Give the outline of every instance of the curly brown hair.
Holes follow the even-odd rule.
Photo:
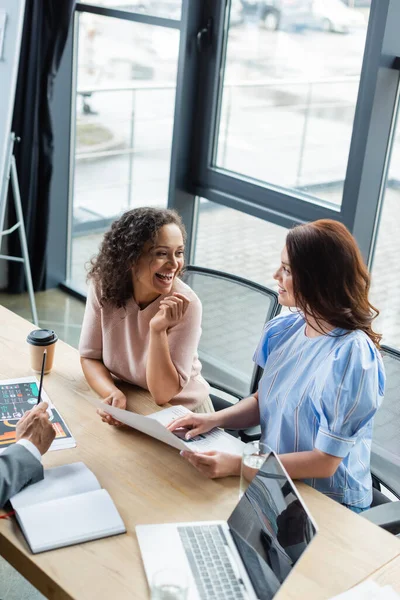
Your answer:
[[[131,270],[138,260],[142,253],[144,245],[149,241],[155,241],[158,232],[164,225],[173,224],[177,225],[182,232],[183,240],[186,241],[186,232],[181,218],[175,210],[146,207],[141,207],[126,212],[118,219],[112,223],[110,230],[105,233],[98,255],[91,259],[87,278],[93,280],[101,285],[101,297],[100,302],[103,307],[105,303],[110,303],[118,308],[125,307],[126,303],[133,293]]]
[[[327,218],[296,226],[288,232],[286,246],[293,279],[293,288],[297,306],[306,315],[313,317],[318,324],[321,319],[336,327],[349,331],[360,330],[364,331],[378,348],[382,336],[372,329],[372,322],[379,315],[379,311],[369,302],[370,276],[354,237],[342,223]]]

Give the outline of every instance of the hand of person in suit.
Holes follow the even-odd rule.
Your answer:
[[[16,428],[16,440],[25,439],[33,443],[42,455],[46,453],[55,437],[55,431],[49,420],[49,416],[47,412],[48,405],[45,401],[41,403],[25,413],[22,418],[18,421]]]

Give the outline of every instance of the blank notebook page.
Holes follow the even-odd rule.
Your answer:
[[[44,472],[44,479],[32,485],[27,487],[11,498],[11,502],[15,510],[31,505],[46,502],[57,498],[61,498],[96,490],[102,488],[94,475],[83,462],[79,462],[47,469]]]
[[[27,506],[18,509],[17,518],[33,553],[35,553],[122,533],[126,531],[124,524],[107,490],[101,489],[90,492],[49,501],[31,506]]]

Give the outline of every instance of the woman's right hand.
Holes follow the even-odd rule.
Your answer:
[[[196,436],[209,431],[219,425],[218,421],[216,417],[217,413],[190,413],[182,417],[177,418],[167,425],[167,429],[172,432],[179,428],[185,428],[190,430],[184,437],[188,440]]]
[[[122,409],[126,409],[127,400],[125,395],[117,388],[110,395],[103,399],[103,403],[112,406]],[[97,412],[100,416],[103,422],[108,423],[109,425],[120,426],[124,424],[115,419],[109,414],[101,409],[97,409]]]

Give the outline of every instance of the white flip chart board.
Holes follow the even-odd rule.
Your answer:
[[[10,168],[9,157],[11,138],[11,129],[17,80],[20,51],[24,19],[25,0],[0,0],[0,231],[3,231],[6,199],[6,186]]]

